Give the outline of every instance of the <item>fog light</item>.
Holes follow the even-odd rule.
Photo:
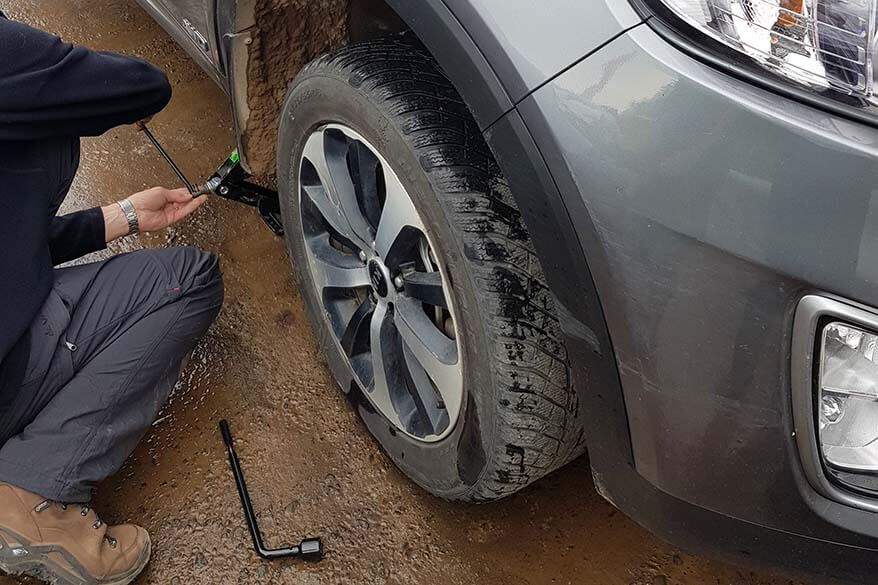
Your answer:
[[[878,472],[878,334],[839,322],[831,322],[823,328],[819,377],[818,422],[820,446],[825,463],[835,469],[854,472]]]

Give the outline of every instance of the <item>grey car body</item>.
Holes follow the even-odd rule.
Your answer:
[[[813,458],[813,417],[809,417],[813,332],[801,323],[823,313],[795,314],[807,295],[834,300],[834,311],[871,311],[878,303],[878,129],[863,116],[848,115],[774,83],[722,66],[645,7],[618,0],[532,2],[527,0],[386,0],[388,4],[434,56],[468,104],[513,189],[560,307],[561,320],[587,420],[587,448],[597,490],[617,507],[665,539],[690,549],[842,579],[870,582],[878,565],[878,500],[834,487]],[[257,33],[241,15],[249,2],[226,0],[140,0],[227,91],[240,128],[246,109],[241,71],[248,38]]]

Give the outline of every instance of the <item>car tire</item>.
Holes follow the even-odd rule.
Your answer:
[[[507,185],[466,105],[430,55],[417,43],[402,36],[355,44],[318,58],[302,69],[289,88],[280,120],[277,166],[279,189],[288,250],[309,317],[333,376],[355,405],[366,426],[398,468],[429,492],[450,500],[487,501],[509,495],[570,461],[584,451],[582,419],[552,296],[527,231]],[[400,320],[407,280],[394,304],[380,296],[381,274],[394,279],[388,250],[386,264],[367,259],[371,285],[340,292],[327,286],[318,244],[335,258],[338,254],[371,258],[374,252],[355,249],[356,224],[362,220],[347,218],[344,201],[335,209],[325,207],[337,185],[349,180],[336,178],[342,159],[355,184],[376,164],[377,187],[360,186],[355,204],[368,219],[367,193],[386,192],[368,197],[382,206],[377,215],[383,221],[391,197],[389,184],[396,178],[413,204],[424,231],[400,231],[408,238],[419,238],[420,259],[399,266],[418,265],[441,285],[448,309],[421,303],[420,308],[454,344],[462,391],[453,424],[442,425],[450,416],[452,402],[439,389],[439,377],[429,379],[437,400],[419,399],[413,386],[399,390],[393,381],[409,384],[413,373],[398,374],[410,366],[388,366],[386,358],[376,367],[373,356],[404,337]],[[380,318],[398,323],[374,328],[369,343],[349,341],[376,320],[382,301],[385,307]],[[375,399],[378,370],[387,373],[389,399]],[[398,403],[414,400],[405,423]],[[411,251],[415,245],[400,237],[394,247]],[[402,363],[408,364],[414,350],[404,348]],[[343,317],[334,316],[335,307],[344,305]],[[371,362],[372,382],[362,361]],[[433,351],[423,363],[440,354]]]

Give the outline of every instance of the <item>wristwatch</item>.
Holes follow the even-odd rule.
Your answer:
[[[129,230],[127,235],[133,235],[139,233],[139,226],[136,211],[132,203],[128,199],[124,199],[117,202],[123,213],[127,221]]]

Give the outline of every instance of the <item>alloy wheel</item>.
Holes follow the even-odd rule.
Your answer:
[[[463,399],[462,362],[454,311],[445,270],[431,242],[430,235],[407,190],[382,155],[355,130],[339,124],[329,124],[316,129],[307,139],[299,166],[299,203],[309,268],[326,323],[356,380],[372,404],[398,429],[421,441],[437,441],[451,432],[459,416]]]

